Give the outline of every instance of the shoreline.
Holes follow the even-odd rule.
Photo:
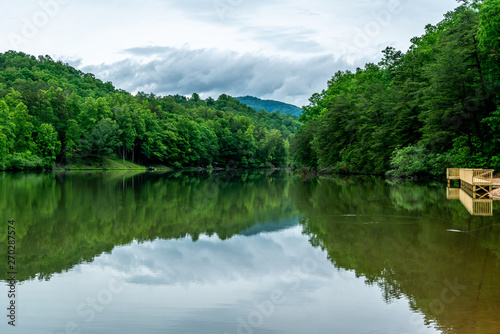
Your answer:
[[[215,168],[207,168],[189,167],[178,169],[164,166],[160,167],[155,166],[151,167],[141,166],[133,168],[129,167],[101,167],[83,166],[79,167],[65,166],[67,167],[60,166],[50,169],[28,169],[6,170],[0,170],[0,172],[53,172],[76,171],[125,171],[164,172],[224,172],[247,171],[288,171],[295,172],[292,168],[242,168],[235,169]]]

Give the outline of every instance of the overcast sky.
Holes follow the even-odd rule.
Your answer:
[[[0,0],[2,10],[0,52],[11,50],[21,51],[34,55],[48,55],[57,60],[61,60],[130,92],[144,91],[161,95],[176,94],[189,95],[196,91],[204,98],[225,93],[234,96],[251,95],[267,99],[274,99],[302,106],[307,104],[309,96],[326,88],[326,83],[336,71],[363,67],[366,62],[378,62],[384,48],[389,45],[406,52],[411,37],[423,35],[425,24],[437,24],[446,12],[458,6],[455,0],[329,0],[176,0],[32,0],[14,1]]]

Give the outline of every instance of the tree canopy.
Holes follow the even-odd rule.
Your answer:
[[[330,169],[337,172],[379,174],[387,172],[397,175],[442,174],[446,167],[500,168],[500,96],[498,86],[500,82],[500,71],[498,53],[500,5],[500,0],[460,1],[460,6],[445,15],[443,20],[436,25],[427,25],[425,35],[411,39],[412,44],[406,54],[388,46],[383,52],[383,59],[377,64],[370,63],[354,72],[338,71],[328,83],[327,89],[311,97],[309,105],[305,107],[301,119],[305,124],[291,142],[292,154],[295,165]]]
[[[209,98],[203,100],[196,92],[189,97],[179,95],[171,96],[158,96],[141,92],[134,96],[127,92],[117,89],[109,82],[104,83],[92,74],[82,72],[68,65],[47,56],[34,57],[20,52],[9,51],[0,55],[0,169],[19,169],[50,168],[56,165],[91,164],[100,163],[104,157],[110,156],[142,164],[158,164],[175,167],[197,167],[246,168],[285,167],[288,161],[288,141],[301,125],[297,117],[277,112],[257,111],[226,95],[222,95],[216,100]]]

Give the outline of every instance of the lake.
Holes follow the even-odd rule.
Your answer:
[[[305,179],[280,170],[232,173],[90,172],[0,173],[0,250],[4,260],[0,267],[0,284],[1,333],[135,333],[203,333],[207,334],[260,333],[500,333],[500,205],[492,203],[493,215],[472,216],[458,197],[452,200],[444,182],[422,183],[366,177],[340,177]],[[9,269],[7,260],[9,224],[15,228],[15,267]],[[8,298],[13,269],[17,281],[14,298]],[[11,301],[15,304],[15,328],[8,324]]]

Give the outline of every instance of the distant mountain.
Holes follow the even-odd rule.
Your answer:
[[[160,165],[176,168],[217,166],[221,168],[234,169],[284,167],[288,166],[288,140],[302,126],[297,117],[286,113],[270,113],[264,110],[258,111],[225,94],[221,94],[217,100],[210,98],[204,100],[194,92],[190,98],[183,95],[161,96],[139,92],[135,95],[116,88],[109,82],[103,82],[90,73],[84,73],[60,61],[55,61],[49,56],[33,56],[20,52],[8,51],[0,54],[0,170],[53,169],[57,163],[72,167],[108,165],[119,159],[123,162],[118,168],[132,166],[127,161],[145,166]]]
[[[236,97],[235,99],[248,106],[258,111],[263,109],[269,112],[274,112],[278,110],[282,113],[290,114],[296,116],[300,116],[302,112],[302,108],[300,108],[294,105],[289,104],[282,102],[271,100],[262,100],[258,98],[250,96],[246,96],[244,97]]]
[[[256,224],[243,231],[238,233],[239,235],[248,236],[252,236],[264,233],[276,232],[294,227],[298,225],[298,219],[295,218],[291,220],[287,218],[280,221],[273,221],[263,224]]]

